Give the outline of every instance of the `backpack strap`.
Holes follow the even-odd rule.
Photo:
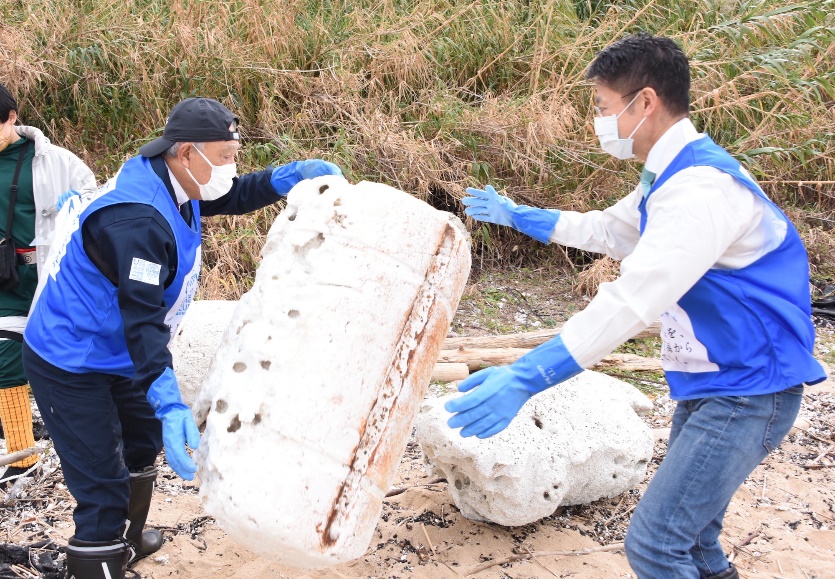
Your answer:
[[[11,240],[12,234],[12,228],[14,212],[18,190],[18,181],[21,169],[30,145],[32,141],[27,139],[20,151],[17,163],[10,188],[9,211],[8,213],[5,234],[5,240]]]
[[[0,339],[6,339],[16,341],[21,343],[23,342],[23,338],[22,334],[17,332],[6,330],[0,330]]]

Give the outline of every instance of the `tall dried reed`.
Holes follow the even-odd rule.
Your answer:
[[[610,4],[598,1],[314,0],[78,0],[0,0],[0,79],[21,97],[23,121],[43,128],[52,140],[81,154],[103,180],[148,139],[160,133],[168,109],[184,96],[203,95],[220,99],[240,116],[245,140],[241,165],[244,171],[315,155],[339,163],[353,181],[367,179],[389,183],[443,208],[459,211],[464,187],[490,182],[523,203],[583,210],[606,207],[629,190],[637,177],[636,165],[613,160],[598,150],[592,128],[592,91],[582,74],[597,51],[621,35],[643,29],[675,38],[690,56],[693,74],[693,119],[748,166],[780,204],[798,208],[795,214],[819,240],[827,236],[835,201],[835,0],[697,0],[628,0]],[[207,221],[203,297],[236,297],[249,286],[264,234],[278,209],[270,208],[248,216]],[[479,264],[513,263],[520,236],[472,223]],[[823,257],[815,275],[835,279],[834,258]],[[548,249],[529,252],[553,260],[563,254]],[[589,263],[590,256],[572,253],[575,264]]]

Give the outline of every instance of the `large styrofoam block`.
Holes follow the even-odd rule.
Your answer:
[[[561,505],[584,504],[605,497],[613,497],[636,486],[644,479],[653,450],[652,432],[636,412],[646,412],[653,407],[649,399],[629,384],[593,371],[586,371],[572,379],[538,394],[528,401],[507,429],[488,439],[465,438],[446,424],[451,415],[442,405],[459,394],[425,400],[416,422],[415,433],[431,472],[447,479],[454,502],[465,517],[510,526],[528,524],[550,515]]]
[[[222,300],[201,300],[192,302],[182,319],[169,345],[172,356],[173,366],[184,403],[191,406],[196,398],[220,343],[231,319],[238,302]]]
[[[198,423],[205,419],[206,426],[197,455],[204,507],[233,539],[255,552],[298,567],[321,567],[357,558],[366,551],[382,509],[382,501],[393,480],[432,371],[468,277],[471,253],[465,228],[458,219],[390,186],[365,182],[354,185],[332,175],[300,183],[289,194],[287,206],[270,228],[252,289],[240,301],[193,408]]]

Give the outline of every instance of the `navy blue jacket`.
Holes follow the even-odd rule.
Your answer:
[[[170,227],[160,212],[146,204],[127,204],[123,203],[102,208],[88,217],[82,230],[85,251],[96,266],[113,284],[119,286],[118,300],[124,323],[125,336],[131,358],[135,365],[134,382],[147,392],[154,380],[167,368],[173,365],[168,347],[170,332],[164,321],[166,313],[162,292],[170,284],[177,269],[177,247]],[[201,215],[208,216],[224,214],[237,215],[248,213],[274,203],[280,199],[270,182],[273,168],[235,178],[230,192],[215,201],[199,201]],[[137,247],[142,247],[142,254],[169,271],[168,280],[163,285],[118,283],[128,277]],[[151,158],[151,165],[176,203],[176,197],[163,156]],[[190,204],[186,202],[180,210],[191,218]]]

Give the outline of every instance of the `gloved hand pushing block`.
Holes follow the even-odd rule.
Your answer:
[[[499,194],[491,185],[487,185],[484,190],[473,188],[467,188],[466,192],[471,196],[463,199],[462,203],[466,206],[465,213],[477,220],[511,227],[544,243],[548,243],[552,232],[559,218],[560,211],[536,208],[518,205],[507,197]]]
[[[311,159],[302,161],[295,161],[277,168],[273,172],[271,178],[271,183],[276,192],[282,197],[287,195],[292,188],[302,180],[309,179],[325,175],[335,175],[342,176],[342,171],[338,166],[330,162],[318,159]]]
[[[166,459],[173,470],[184,480],[193,480],[196,470],[196,465],[186,450],[186,445],[194,450],[200,445],[200,433],[193,419],[191,410],[182,401],[175,375],[171,368],[167,368],[152,384],[147,394],[147,398],[155,412],[156,417],[162,422],[163,437]]]

